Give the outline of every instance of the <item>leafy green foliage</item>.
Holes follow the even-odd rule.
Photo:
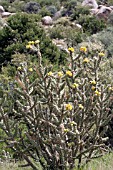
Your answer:
[[[71,14],[72,21],[75,20],[79,19],[79,17],[83,15],[84,16],[85,15],[89,15],[90,13],[89,8],[87,7],[80,6],[76,6],[74,10],[72,16]]]
[[[41,15],[41,17],[47,16],[51,16],[51,14],[49,10],[45,7],[41,8],[41,10],[39,11],[39,15]]]
[[[104,30],[96,35],[97,40],[98,39],[104,44],[105,48],[108,52],[108,57],[112,57],[113,53],[113,37],[112,39],[113,35],[113,28],[111,27],[109,27],[105,30]]]
[[[2,42],[0,48],[0,62],[1,64],[5,62],[5,64],[9,61],[11,61],[12,55],[18,52],[21,53],[27,53],[26,45],[28,41],[36,40],[38,39],[40,40],[41,50],[43,57],[50,59],[51,62],[56,62],[58,59],[60,55],[60,53],[56,46],[52,44],[52,42],[49,37],[47,37],[43,29],[43,28],[36,22],[40,20],[40,16],[38,15],[32,14],[34,15],[24,14],[26,13],[20,14],[21,13],[17,14],[8,18],[8,27],[3,28],[5,29],[0,30],[0,42]]]
[[[95,34],[96,33],[103,30],[105,27],[106,29],[106,25],[105,21],[100,19],[99,21],[95,16],[85,15],[81,15],[78,20],[79,24],[82,25],[83,29],[83,31],[87,34],[92,35],[90,34]]]

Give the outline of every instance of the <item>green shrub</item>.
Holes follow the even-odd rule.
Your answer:
[[[65,38],[64,37],[64,27],[60,25],[56,25],[58,26],[54,27],[51,29],[50,29],[49,33],[50,31],[50,37],[56,39],[56,38],[61,39]]]
[[[113,25],[113,13],[112,11],[108,18],[108,24]]]
[[[82,42],[84,40],[85,34],[83,34],[81,30],[80,30],[75,27],[69,26],[72,24],[67,20],[66,20],[63,18],[61,18],[58,22],[57,20],[56,26],[49,30],[50,38],[61,39],[65,39],[68,43],[69,44],[77,45],[77,44]]]
[[[37,22],[38,21],[40,21],[40,16],[38,15],[32,14],[32,15],[24,13],[22,14],[17,14],[13,16],[9,17],[7,22],[8,26],[1,30],[0,31],[0,40],[1,44],[0,49],[0,62],[1,64],[5,62],[6,65],[7,61],[11,61],[12,55],[18,52],[21,53],[28,53],[28,50],[26,49],[26,45],[28,41],[34,41],[38,39],[39,39],[41,43],[40,46],[42,54],[43,57],[49,59],[50,59],[51,62],[56,62],[58,59],[60,55],[60,53],[56,46],[52,44],[52,42],[50,38],[46,36],[46,35],[43,29]]]
[[[56,12],[57,12],[57,8],[53,5],[49,6],[47,8],[50,12],[53,17]]]
[[[51,16],[51,14],[49,10],[45,7],[41,8],[41,10],[39,11],[39,15],[41,15],[41,17],[47,16]]]
[[[28,2],[27,2],[24,7],[24,11],[28,13],[32,13],[30,14],[34,13],[38,13],[40,10],[40,4],[36,2],[32,1]]]
[[[0,5],[4,7],[5,10],[7,10],[10,5],[10,3],[6,0],[2,0],[1,2],[0,0]]]
[[[106,29],[106,25],[105,21],[101,20],[98,20],[95,16],[87,15],[81,15],[78,20],[78,22],[81,26],[82,24],[83,31],[88,34],[90,35],[91,34],[95,34],[100,31],[102,31],[105,27]]]
[[[90,11],[88,7],[78,6],[76,6],[74,11],[73,12],[72,16],[71,14],[72,22],[74,20],[78,20],[81,15],[85,16],[83,15],[89,15],[90,13]]]
[[[25,2],[20,0],[18,0],[14,1],[12,4],[11,2],[7,9],[8,11],[12,13],[13,11],[13,13],[22,12],[24,8]]]
[[[108,52],[108,57],[112,57],[113,53],[113,37],[112,39],[113,35],[113,28],[111,27],[109,27],[105,30],[104,30],[96,35],[97,40],[98,39],[103,43],[105,47]]]
[[[43,0],[38,0],[38,2],[41,6],[41,7],[45,6],[54,5],[56,4],[56,0],[45,0],[47,1]]]

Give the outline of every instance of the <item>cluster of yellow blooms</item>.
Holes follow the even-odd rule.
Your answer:
[[[74,48],[73,47],[69,47],[68,50],[68,51],[73,53],[74,52]]]
[[[84,58],[83,63],[88,63],[90,60],[88,58]]]
[[[95,92],[96,97],[97,96],[100,96],[101,94],[102,93],[97,90]]]
[[[94,90],[97,88],[95,86],[97,82],[95,80],[91,80],[93,81],[90,81],[91,86],[92,85],[91,89]]]
[[[22,66],[21,68],[20,66],[16,69],[20,71],[21,69],[22,71]]]
[[[106,55],[102,52],[101,52],[97,54],[101,57],[105,56]]]
[[[97,88],[94,86],[92,86],[91,89],[94,90]]]
[[[77,88],[79,85],[77,83],[73,83],[72,88]]]
[[[72,110],[72,108],[73,108],[71,104],[66,104],[66,110]]]
[[[69,132],[69,129],[64,129],[65,134],[66,133]]]
[[[63,75],[63,73],[62,72],[58,72],[58,77],[62,77]]]
[[[63,75],[63,73],[59,71],[57,74],[60,79]],[[47,73],[48,76],[52,76],[53,74],[53,72],[51,71]]]
[[[31,72],[34,70],[31,68],[27,69]]]
[[[20,66],[16,69],[20,71],[22,70],[22,67]],[[27,69],[31,72],[33,71],[33,68],[31,68]]]
[[[76,125],[76,122],[72,121],[70,123],[71,126]]]
[[[51,70],[50,72],[48,72],[47,76],[48,74],[48,76],[52,76],[53,74]]]
[[[26,44],[26,49],[31,49],[34,44],[39,44],[40,41],[38,40],[34,41],[29,41],[27,45]]]
[[[67,72],[66,70],[66,75],[70,76],[71,78],[72,76],[72,72],[68,70]]]
[[[113,87],[109,87],[108,90],[113,91]]]
[[[83,46],[81,48],[80,46],[80,51],[83,52],[87,52],[87,48]]]
[[[79,104],[79,108],[82,109],[84,108],[82,104]]]
[[[96,81],[94,80],[93,80],[89,82],[93,85],[96,85]]]

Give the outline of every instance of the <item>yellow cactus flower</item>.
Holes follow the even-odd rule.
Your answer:
[[[69,144],[68,142],[68,147],[70,147],[74,146],[74,142],[70,142]]]
[[[90,60],[88,58],[84,58],[83,63],[88,63]]]
[[[32,45],[28,44],[27,46],[26,44],[26,49],[31,49],[32,47]]]
[[[109,91],[113,91],[113,87],[109,87],[108,89]]]
[[[72,72],[68,70],[67,72],[66,70],[66,75],[70,76],[71,78],[72,76]]]
[[[79,108],[82,109],[84,108],[82,104],[79,104]]]
[[[87,52],[87,48],[82,46],[81,48],[80,46],[80,51],[83,52]]]
[[[39,42],[41,41],[37,40],[33,43],[38,44],[39,44]]]
[[[58,72],[58,77],[62,77],[63,75],[63,73],[62,72]]]
[[[48,74],[48,76],[52,76],[53,74],[51,70],[50,72],[48,72],[47,76]]]
[[[79,85],[76,83],[75,82],[72,86],[72,88],[77,88]]]
[[[97,54],[101,57],[105,56],[106,55],[102,52],[101,52]]]
[[[31,72],[34,70],[31,68],[27,69]]]
[[[102,94],[97,90],[96,89],[95,94],[96,96],[100,96]]]
[[[73,53],[74,52],[74,48],[73,47],[69,47],[71,48],[68,48],[68,52],[69,51]]]
[[[89,82],[93,85],[96,85],[96,81],[94,80],[93,80]]]
[[[32,41],[29,41],[28,44],[30,45],[32,45],[36,42]]]
[[[23,67],[18,67],[17,70],[21,70],[22,68]]]
[[[72,108],[73,108],[71,104],[67,104],[66,106],[66,110],[72,110]]]
[[[69,132],[69,129],[64,129],[65,134],[66,133]]]
[[[94,86],[92,86],[91,89],[94,90],[97,88]]]
[[[72,126],[77,124],[73,121],[71,122],[70,123],[71,127]]]

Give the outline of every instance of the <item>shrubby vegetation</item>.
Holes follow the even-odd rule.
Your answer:
[[[1,129],[5,132],[4,141],[7,145],[10,148],[17,154],[24,158],[33,169],[38,169],[37,162],[39,162],[43,169],[73,169],[76,165],[80,166],[94,158],[102,155],[102,151],[109,148],[104,143],[109,139],[104,137],[105,131],[106,133],[107,124],[110,120],[112,115],[109,112],[109,108],[112,103],[111,96],[112,98],[112,86],[102,82],[98,74],[100,66],[105,54],[99,51],[95,53],[96,57],[90,56],[90,51],[85,47],[80,47],[80,52],[76,55],[74,55],[74,48],[69,48],[69,55],[67,65],[63,67],[63,70],[56,71],[55,73],[52,67],[43,67],[41,54],[39,50],[39,46],[38,44],[32,45],[28,48],[37,50],[38,60],[38,64],[31,67],[29,64],[28,60],[24,61],[17,69],[16,80],[16,84],[13,84],[13,90],[11,87],[3,88],[3,92],[1,98],[1,103],[0,107],[1,111]],[[36,74],[35,81],[31,79],[33,73]],[[75,160],[79,161],[75,165]]]
[[[0,49],[0,62],[2,65],[5,61],[6,62],[5,64],[12,59],[12,55],[16,53],[27,53],[27,49],[25,47],[28,41],[30,40],[34,40],[34,41],[38,39],[41,41],[41,46],[40,46],[42,54],[42,56],[43,56],[48,59],[52,62],[57,62],[61,54],[63,55],[63,51],[62,53],[58,50],[56,46],[52,44],[52,42],[50,38],[46,36],[46,35],[42,27],[36,22],[40,20],[40,16],[38,15],[31,15],[29,18],[29,14],[22,14],[18,13],[20,14],[16,14],[16,16],[12,16],[9,18],[7,22],[8,26],[1,30],[0,31],[0,40],[2,43]]]
[[[0,133],[0,152],[9,153],[10,158],[25,160],[34,169],[39,169],[39,163],[43,170],[50,169],[71,169],[83,166],[93,159],[103,155],[110,149],[112,142],[113,135],[112,130],[112,109],[113,89],[112,70],[113,66],[112,57],[112,12],[107,22],[96,18],[90,14],[89,8],[80,6],[82,1],[73,0],[69,1],[59,0],[60,1],[47,0],[38,0],[32,1],[28,0],[22,1],[16,0],[8,1],[4,0],[0,3],[6,11],[18,13],[6,19],[0,19],[0,40],[1,44],[0,49]],[[54,14],[61,9],[62,5],[64,8],[58,18],[53,20],[53,25],[49,26],[42,25],[41,21],[42,17],[48,15],[54,18]],[[60,48],[53,44],[54,40],[58,41]],[[105,2],[112,6],[112,2],[109,0]],[[103,48],[98,47],[101,43]],[[7,26],[3,26],[5,21]],[[4,156],[0,156],[3,160]],[[91,48],[89,48],[91,43]]]
[[[113,40],[112,38],[113,32],[113,28],[111,27],[109,27],[105,30],[104,30],[96,35],[97,40],[98,39],[104,44],[105,48],[108,52],[108,57],[112,57],[113,51],[113,42],[112,44]]]

